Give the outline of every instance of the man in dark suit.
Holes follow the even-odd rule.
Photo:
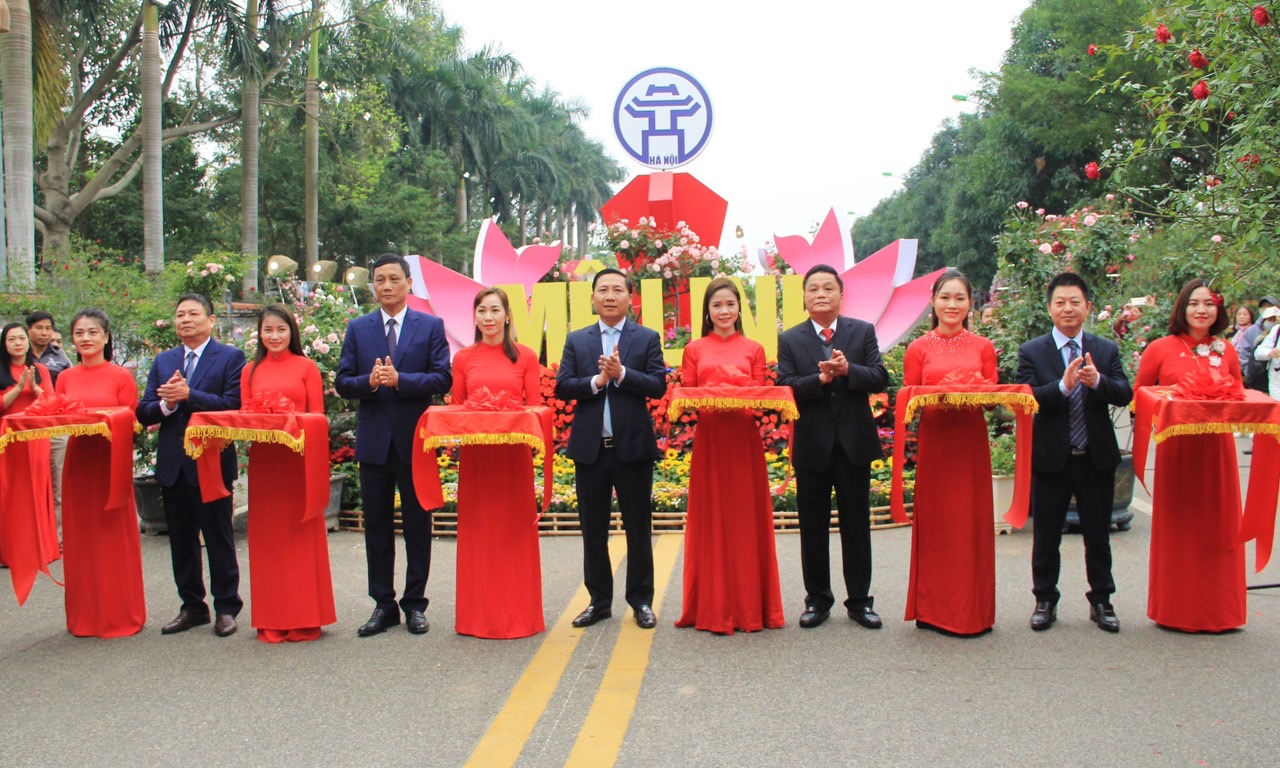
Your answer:
[[[1091,620],[1105,631],[1118,632],[1120,624],[1109,600],[1115,589],[1112,576],[1109,537],[1116,467],[1121,456],[1107,406],[1128,406],[1133,395],[1115,344],[1082,331],[1092,307],[1087,283],[1073,272],[1055,275],[1047,287],[1048,311],[1055,325],[1051,333],[1026,342],[1019,350],[1016,382],[1031,386],[1040,409],[1034,418],[1032,507],[1034,516],[1032,567],[1036,605],[1029,624],[1036,631],[1048,629],[1056,620],[1062,530],[1069,503],[1075,496],[1084,544]]]
[[[207,503],[202,500],[195,461],[186,455],[182,440],[193,411],[237,410],[240,406],[240,376],[246,360],[242,351],[210,338],[216,321],[210,300],[201,294],[182,295],[176,306],[174,326],[182,345],[157,355],[150,369],[145,391],[136,409],[138,420],[145,425],[159,424],[156,475],[161,488],[175,580],[182,603],[178,616],[162,628],[162,634],[173,634],[211,622],[204,583],[200,538],[202,532],[208,556],[216,635],[226,637],[237,630],[236,618],[243,604],[238,592],[239,576],[232,521],[233,505],[231,496]],[[224,485],[231,489],[238,474],[234,445],[227,445],[220,457]]]
[[[794,428],[791,457],[796,476],[802,566],[806,595],[800,626],[811,629],[825,622],[834,603],[830,574],[831,493],[834,486],[839,518],[843,573],[848,596],[845,604],[850,619],[872,630],[883,626],[869,594],[872,569],[869,494],[871,462],[883,455],[869,403],[868,394],[885,391],[889,378],[881,358],[874,327],[865,322],[840,315],[843,285],[838,273],[828,265],[816,265],[804,277],[804,302],[810,319],[784,332],[779,338],[778,384],[792,387],[799,412]]]
[[[556,397],[575,402],[574,417],[566,455],[575,461],[575,480],[584,550],[584,580],[592,602],[573,622],[574,627],[586,627],[612,615],[613,570],[607,549],[612,495],[616,491],[628,548],[625,598],[634,611],[638,626],[653,629],[657,619],[652,609],[654,582],[651,530],[651,493],[654,463],[659,455],[646,399],[662,397],[666,390],[665,365],[658,333],[626,319],[632,300],[632,286],[626,275],[617,269],[604,269],[593,280],[592,306],[600,321],[568,335],[557,375]]]
[[[426,586],[430,564],[431,511],[421,508],[414,486],[411,465],[418,419],[431,403],[432,397],[449,391],[451,384],[450,356],[441,319],[408,308],[407,299],[412,283],[408,263],[397,254],[383,254],[373,262],[371,286],[381,305],[379,310],[353,320],[348,326],[341,353],[335,387],[340,396],[359,401],[355,459],[359,462],[368,572],[368,594],[377,603],[369,620],[357,630],[360,637],[372,636],[400,623],[400,609],[404,612],[408,632],[418,635],[428,632]],[[399,487],[407,564],[404,589],[397,609],[394,575],[395,566],[394,495]]]

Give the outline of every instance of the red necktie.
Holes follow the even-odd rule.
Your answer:
[[[825,328],[820,332],[823,338],[824,344],[830,345],[832,341],[834,334],[834,330],[830,328]]]

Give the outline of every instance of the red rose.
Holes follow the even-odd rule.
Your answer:
[[[1228,111],[1224,118],[1226,122],[1231,122],[1235,119],[1236,115],[1234,111]]]
[[[1247,154],[1237,159],[1237,162],[1241,163],[1247,168],[1253,168],[1259,165],[1261,160],[1260,156],[1256,154]]]
[[[1269,25],[1271,20],[1267,9],[1261,5],[1257,5],[1253,11],[1253,18],[1256,24],[1260,26],[1265,26]]]
[[[1172,35],[1164,23],[1158,25],[1156,32],[1156,40],[1160,43],[1169,43],[1172,39]]]
[[[1066,250],[1066,246],[1059,241],[1055,240],[1051,246],[1051,252],[1056,255],[1064,253]]]
[[[1208,98],[1210,94],[1210,90],[1207,84],[1203,80],[1199,80],[1193,87],[1191,92],[1193,97],[1198,100],[1204,100]]]
[[[1221,180],[1213,176],[1207,176],[1205,180],[1206,186],[1207,188],[1211,188],[1221,184]]]
[[[1089,44],[1087,50],[1087,54],[1090,56],[1096,56],[1097,52],[1097,47],[1093,44]]]
[[[1099,180],[1101,175],[1098,164],[1095,162],[1091,162],[1086,165],[1084,170],[1086,176],[1091,180]]]
[[[1191,66],[1197,69],[1207,69],[1209,63],[1207,59],[1198,48],[1192,51],[1188,56],[1188,60]]]

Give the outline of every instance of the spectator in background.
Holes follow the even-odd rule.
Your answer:
[[[55,386],[59,373],[72,366],[71,362],[61,347],[61,336],[57,333],[54,318],[48,311],[36,311],[29,314],[26,319],[31,351],[37,362],[43,365],[49,372],[51,386]],[[62,477],[68,438],[63,436],[50,439],[50,468],[56,518],[61,521],[62,485]]]
[[[1234,327],[1230,335],[1230,339],[1240,357],[1243,378],[1247,381],[1252,362],[1253,350],[1262,328],[1256,323],[1256,311],[1246,304],[1240,304],[1234,314]]]

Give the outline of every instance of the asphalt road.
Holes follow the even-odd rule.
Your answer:
[[[1031,610],[1029,530],[997,538],[997,625],[993,633],[972,640],[943,637],[902,621],[910,543],[908,528],[874,533],[876,605],[887,627],[868,632],[839,615],[815,631],[795,627],[802,604],[797,536],[779,534],[778,553],[789,626],[779,630],[722,637],[671,626],[681,603],[680,559],[657,574],[665,586],[656,632],[638,631],[627,612],[584,631],[554,626],[580,609],[580,541],[572,536],[541,540],[547,634],[514,641],[484,641],[453,633],[454,542],[434,542],[429,634],[416,638],[398,627],[379,637],[360,639],[354,630],[369,615],[362,535],[338,532],[329,536],[339,620],[318,642],[273,646],[254,640],[247,604],[238,635],[220,640],[205,626],[174,637],[158,633],[178,608],[164,537],[142,540],[149,620],[139,636],[114,640],[76,639],[65,632],[61,589],[42,577],[25,608],[0,598],[0,766],[270,766],[511,764],[495,754],[519,755],[517,765],[724,766],[827,765],[922,766],[1132,766],[1270,766],[1280,763],[1280,590],[1250,591],[1248,627],[1225,635],[1188,635],[1159,629],[1145,618],[1149,507],[1141,498],[1131,531],[1112,534],[1120,634],[1100,633],[1088,619],[1082,549],[1078,535],[1064,540],[1059,622],[1050,632],[1032,633],[1026,623]],[[497,726],[505,718],[530,724],[525,737],[503,737]],[[1280,582],[1280,564],[1254,575],[1251,545],[1249,583]],[[251,572],[241,538],[242,592],[248,601]],[[528,694],[541,682],[550,694],[544,702]],[[677,552],[679,541],[666,539],[658,548]]]

